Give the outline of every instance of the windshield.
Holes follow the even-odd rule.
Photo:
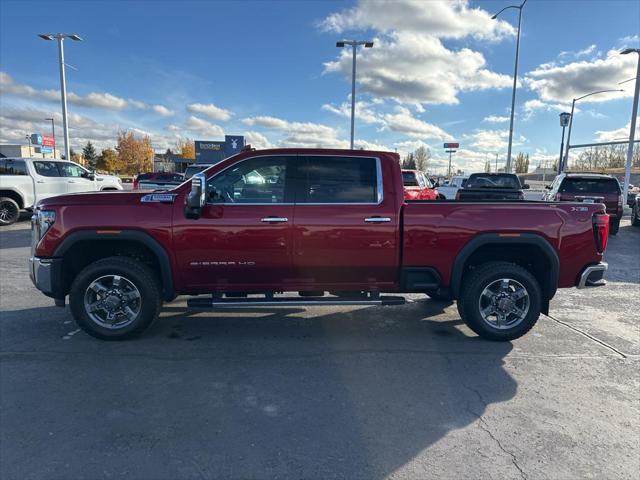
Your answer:
[[[573,178],[567,177],[562,183],[559,189],[560,193],[592,194],[595,193],[610,193],[619,194],[621,190],[617,181],[613,178]]]
[[[185,171],[184,178],[185,180],[190,178],[195,174],[204,171],[207,167],[208,169],[209,165],[192,165],[187,167]]]
[[[418,186],[418,181],[417,183],[416,175],[412,172],[404,172],[402,173],[403,179],[403,185],[406,186]]]
[[[491,188],[514,189],[520,189],[521,185],[519,179],[514,175],[484,175],[480,174],[478,175],[472,175],[466,183],[465,188]]]

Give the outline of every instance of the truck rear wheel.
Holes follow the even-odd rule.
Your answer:
[[[542,303],[542,295],[540,285],[536,279],[529,271],[518,265],[506,262],[488,262],[476,268],[465,281],[461,298],[460,309],[462,318],[472,330],[483,338],[499,341],[508,341],[518,338],[528,332],[536,323],[540,314]]]
[[[80,328],[90,335],[103,340],[124,340],[140,334],[158,317],[162,301],[157,278],[149,267],[134,259],[123,257],[110,257],[96,261],[84,268],[77,276],[73,282],[70,293],[70,307],[73,315]]]
[[[20,214],[20,210],[19,206],[16,201],[11,198],[5,197],[0,197],[0,226],[6,226],[10,225],[14,223],[18,220]]]

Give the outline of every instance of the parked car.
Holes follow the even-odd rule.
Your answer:
[[[438,199],[438,192],[430,181],[423,172],[415,170],[402,170],[403,183],[404,189],[404,196],[405,200],[434,200]]]
[[[30,274],[35,286],[62,307],[69,295],[70,309],[79,326],[94,337],[112,340],[129,338],[141,333],[157,318],[163,301],[171,301],[178,295],[209,295],[187,299],[190,308],[208,308],[308,305],[394,305],[404,303],[404,297],[379,293],[420,292],[457,299],[462,318],[473,331],[488,339],[507,341],[524,335],[548,309],[557,288],[602,286],[607,264],[602,261],[607,241],[608,217],[602,204],[505,202],[490,205],[474,202],[405,202],[397,153],[357,150],[277,149],[240,152],[169,192],[154,193],[135,191],[114,195],[95,194],[67,195],[40,200],[33,222]],[[280,292],[298,292],[298,296],[280,296]]]
[[[443,198],[452,200],[456,198],[456,194],[459,189],[464,187],[469,177],[467,176],[453,176],[450,181],[447,182],[438,186],[438,192]]]
[[[464,186],[456,192],[456,200],[467,201],[486,201],[509,200],[524,200],[524,194],[523,189],[529,189],[528,183],[523,185],[517,175],[508,173],[475,173],[471,174]]]
[[[214,164],[193,164],[186,167],[184,175],[184,180],[190,179],[194,174],[201,172],[212,166]]]
[[[137,175],[133,182],[133,189],[149,189],[154,190],[165,189],[171,189],[181,184],[184,180],[184,175],[179,173],[165,172],[153,172],[149,173],[145,173]]]
[[[29,158],[0,158],[0,227],[14,223],[19,217],[20,210],[33,208],[38,201],[52,196],[77,192],[119,190],[123,189],[119,178],[107,175],[98,175],[73,162],[60,160]]]
[[[631,221],[632,225],[638,227],[640,227],[640,195],[637,195],[634,200],[634,202],[632,206]]]
[[[547,191],[543,196],[543,200],[550,201],[565,201],[589,203],[604,203],[610,218],[610,235],[616,235],[619,229],[619,225],[623,214],[623,200],[622,189],[617,179],[609,175],[584,173],[564,173],[557,176],[552,184],[546,187]]]

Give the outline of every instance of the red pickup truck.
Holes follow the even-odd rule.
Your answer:
[[[80,328],[101,339],[125,339],[140,333],[157,318],[163,301],[171,301],[178,295],[192,295],[187,304],[196,309],[272,305],[392,305],[404,302],[401,292],[415,292],[457,300],[461,317],[477,334],[492,340],[512,340],[526,333],[547,310],[557,288],[601,286],[608,265],[602,261],[608,235],[608,217],[602,204],[507,202],[405,201],[398,154],[388,152],[308,149],[276,149],[259,151],[247,150],[229,158],[170,191],[161,193],[129,192],[66,195],[41,200],[32,221],[33,252],[29,270],[35,286],[63,307],[68,295],[71,311]]]

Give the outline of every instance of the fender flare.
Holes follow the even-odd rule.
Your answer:
[[[554,296],[558,286],[560,262],[557,253],[550,243],[541,235],[529,233],[523,233],[518,236],[514,236],[504,237],[497,233],[486,233],[477,235],[464,245],[455,258],[450,281],[450,287],[455,297],[459,296],[464,270],[464,265],[469,258],[477,249],[486,245],[531,245],[539,248],[547,259],[549,263],[550,267],[548,274],[548,287],[545,293],[547,301]]]
[[[149,249],[155,256],[160,267],[162,294],[165,301],[172,301],[175,297],[171,264],[168,254],[158,241],[145,232],[133,230],[122,230],[117,233],[107,235],[98,233],[94,230],[83,230],[68,234],[56,249],[54,253],[54,257],[62,257],[77,243],[83,241],[98,241],[105,242],[119,240],[128,240],[140,243]]]

